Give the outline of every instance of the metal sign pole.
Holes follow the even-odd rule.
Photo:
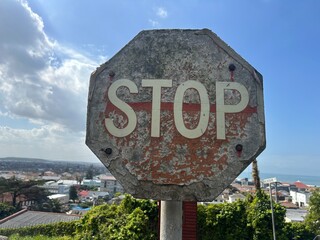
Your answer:
[[[182,201],[161,201],[160,223],[160,240],[181,240],[182,238]]]
[[[273,239],[276,240],[275,224],[274,215],[273,203],[272,196],[271,183],[269,184],[270,198],[271,209],[272,217],[272,221],[273,235]]]

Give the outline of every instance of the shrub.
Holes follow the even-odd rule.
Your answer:
[[[33,236],[42,235],[51,237],[52,236],[73,236],[76,229],[76,226],[78,221],[74,221],[70,222],[62,222],[50,224],[33,226],[29,227],[17,228],[4,229],[0,229],[0,235],[10,236],[16,234],[20,236]]]
[[[157,207],[155,203],[149,200],[139,200],[135,199],[129,195],[126,196],[119,206],[114,204],[110,205],[105,204],[105,205],[98,206],[90,210],[81,220],[78,224],[76,232],[76,239],[83,240],[95,239],[99,240],[110,239],[136,239],[147,240],[156,239],[156,235],[157,217]]]

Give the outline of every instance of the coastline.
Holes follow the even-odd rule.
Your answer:
[[[310,185],[319,187],[320,185],[320,176],[316,176],[298,175],[285,174],[273,173],[260,173],[260,179],[263,180],[263,179],[275,177],[280,182],[293,183],[297,181],[299,181],[307,185]],[[243,172],[237,177],[238,179],[245,178],[252,179],[251,172]]]

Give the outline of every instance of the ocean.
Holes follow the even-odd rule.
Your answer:
[[[320,176],[315,176],[295,175],[283,174],[271,173],[260,173],[260,179],[262,180],[267,178],[271,178],[276,177],[279,182],[283,182],[292,183],[298,181],[308,185],[315,185],[319,187],[320,187]],[[243,172],[237,177],[238,179],[245,178],[252,179],[251,172]]]

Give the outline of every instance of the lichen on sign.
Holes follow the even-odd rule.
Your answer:
[[[265,131],[263,97],[262,76],[211,31],[205,30],[158,30],[142,31],[118,53],[107,62],[99,67],[91,76],[89,92],[86,143],[111,172],[122,184],[126,191],[137,197],[167,200],[206,200],[213,199],[241,173],[265,148]],[[107,155],[105,149],[111,149],[111,153]]]

